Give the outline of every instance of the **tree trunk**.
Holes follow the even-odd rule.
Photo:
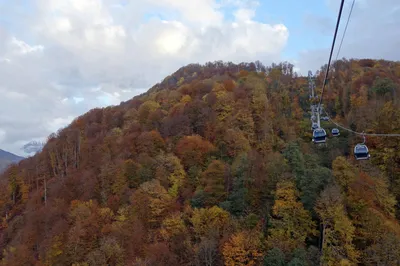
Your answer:
[[[46,178],[44,178],[44,198],[45,206],[47,206],[47,185]]]

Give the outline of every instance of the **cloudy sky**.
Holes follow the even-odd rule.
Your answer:
[[[49,134],[66,125],[75,117],[95,107],[117,104],[143,92],[185,64],[219,60],[237,62],[259,60],[266,64],[286,60],[292,62],[301,73],[305,73],[310,69],[314,71],[327,61],[340,0],[189,0],[0,0],[0,148],[22,155],[28,155],[20,148],[31,140],[44,140]],[[400,2],[396,0],[357,0],[340,56],[359,58],[363,57],[399,60],[400,34]],[[342,31],[351,5],[351,0],[347,0],[344,9]]]

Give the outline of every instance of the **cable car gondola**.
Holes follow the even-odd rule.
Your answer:
[[[333,128],[331,132],[332,134],[332,136],[336,137],[340,135],[340,133],[339,129],[335,128]]]
[[[315,144],[324,143],[326,142],[326,131],[322,128],[318,128],[313,131],[313,141]]]
[[[368,160],[370,157],[369,151],[367,146],[365,144],[365,136],[363,133],[363,143],[361,143],[357,144],[354,148],[354,155],[356,160]]]
[[[312,124],[311,130],[313,131],[317,129],[318,129],[318,124],[314,122]]]
[[[357,144],[354,148],[354,155],[356,160],[368,160],[370,157],[369,151],[367,146],[364,144]]]

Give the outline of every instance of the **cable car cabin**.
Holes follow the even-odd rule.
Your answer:
[[[318,128],[313,131],[313,141],[315,144],[324,143],[326,142],[326,135],[327,137],[326,131],[322,128]]]
[[[370,157],[369,151],[367,146],[364,144],[357,144],[354,148],[354,155],[357,161],[358,160],[368,160]]]
[[[317,129],[318,129],[318,124],[316,123],[312,123],[311,131],[312,130],[313,131]]]
[[[339,129],[335,128],[333,128],[331,132],[334,137],[336,137],[340,135],[340,133]]]

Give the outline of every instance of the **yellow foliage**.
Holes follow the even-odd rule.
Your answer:
[[[22,202],[23,203],[27,202],[27,201],[29,197],[29,185],[26,184],[22,182],[21,186]]]
[[[235,127],[243,132],[243,133],[250,142],[254,139],[254,130],[255,126],[253,118],[251,112],[246,108],[240,105],[236,105],[235,108],[237,111],[236,115],[234,116],[233,125]]]
[[[184,95],[180,101],[180,102],[184,104],[188,103],[192,101],[192,99],[190,95]]]
[[[231,92],[226,92],[226,90],[222,87],[223,89],[216,91],[217,102],[214,105],[214,109],[217,114],[218,119],[219,121],[223,121],[231,115],[233,111],[234,101],[233,96]]]
[[[244,136],[243,132],[239,130],[230,129],[229,128],[223,138],[225,145],[226,143],[228,155],[232,157],[236,157],[238,154],[249,151],[250,149],[250,145],[248,139]]]
[[[351,265],[355,265],[358,261],[359,253],[356,249],[353,243],[355,228],[345,211],[340,190],[337,186],[330,186],[322,192],[320,199],[317,201],[315,209],[319,216],[322,222],[324,230],[323,232],[324,236],[323,240],[322,249],[323,253],[321,259],[324,265],[340,265],[340,263],[348,263],[342,260],[347,259]]]
[[[104,207],[105,208],[101,208],[98,210],[99,216],[100,214],[101,219],[105,220],[103,221],[112,222],[110,221],[114,218],[114,214],[113,212],[110,208]]]
[[[335,159],[332,164],[333,174],[335,178],[338,183],[343,189],[347,190],[348,185],[354,181],[356,177],[355,170],[354,172],[354,167],[347,161],[345,157],[340,156]]]
[[[187,231],[186,227],[182,218],[182,214],[180,213],[176,213],[169,217],[168,217],[163,221],[160,232],[164,239],[168,240],[173,237],[181,234],[185,234]]]
[[[167,178],[169,183],[169,187],[168,192],[172,197],[178,196],[179,189],[180,189],[186,177],[186,173],[181,163],[180,159],[171,153],[166,155],[162,153],[156,157],[158,165],[156,173],[163,173]]]
[[[230,216],[228,212],[216,206],[207,209],[206,208],[196,209],[193,212],[191,219],[194,229],[197,235],[203,236],[214,231],[220,232],[227,226],[229,222]]]
[[[247,232],[240,232],[231,236],[229,240],[223,247],[222,253],[224,258],[224,265],[228,266],[245,265],[249,266],[258,265],[261,260],[263,256],[261,248],[261,244],[258,238],[252,234],[250,234]]]
[[[150,100],[145,102],[139,107],[138,112],[138,118],[141,123],[145,123],[151,113],[158,109],[160,106],[157,102]]]
[[[181,77],[177,83],[177,86],[181,86],[183,83],[185,79],[183,78],[185,77]]]
[[[153,180],[141,184],[139,188],[133,196],[133,202],[137,210],[143,219],[148,223],[153,226],[159,225],[166,214],[173,201],[172,197],[171,197],[157,179],[151,179]]]
[[[54,265],[56,262],[57,257],[63,254],[62,246],[63,244],[63,240],[61,235],[56,235],[58,236],[53,237],[52,244],[49,250],[47,251],[46,256],[46,260],[45,265],[48,266]]]
[[[315,224],[312,220],[310,213],[304,209],[303,204],[298,199],[297,191],[293,182],[289,181],[284,181],[277,184],[276,196],[275,203],[272,210],[274,217],[272,221],[272,227],[269,231],[270,236],[269,241],[271,248],[276,247],[280,248],[283,252],[291,252],[296,248],[304,246],[307,237],[316,235]]]
[[[116,217],[116,220],[120,222],[123,222],[127,220],[129,215],[129,209],[126,207],[120,207],[122,208],[118,209],[117,213],[118,213]]]

